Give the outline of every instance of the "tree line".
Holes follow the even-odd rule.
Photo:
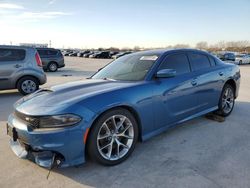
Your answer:
[[[250,41],[246,40],[241,40],[243,41],[221,41],[214,44],[209,44],[209,43],[205,41],[201,41],[197,43],[196,42],[195,48],[202,50],[206,50],[212,52],[225,51],[229,51],[246,53],[250,53]],[[158,49],[156,48],[146,48],[138,46],[133,47],[135,48],[117,48],[113,47],[107,48],[104,50],[118,51],[138,51],[143,50]],[[168,49],[171,48],[194,48],[188,44],[177,44],[175,45],[169,45],[164,47]],[[99,50],[103,50],[105,49],[103,48],[99,48]]]
[[[208,42],[204,41],[199,42],[196,44],[196,48],[199,49],[210,51],[228,51],[241,52],[250,53],[250,41],[245,40],[243,41],[232,41],[224,42],[226,41],[221,41],[215,44],[209,45]]]

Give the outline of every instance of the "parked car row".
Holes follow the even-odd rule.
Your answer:
[[[132,53],[131,51],[120,52],[116,51],[93,51],[89,50],[81,51],[77,51],[67,50],[69,51],[64,51],[61,53],[65,56],[77,57],[92,58],[99,58],[106,59],[111,58],[116,59],[125,55]]]
[[[218,58],[219,58],[223,61],[227,61],[232,62],[239,65],[246,64],[250,64],[250,54],[237,54],[233,52],[222,52],[224,53],[220,53],[216,54]]]

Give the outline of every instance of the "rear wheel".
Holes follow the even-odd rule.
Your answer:
[[[37,79],[33,77],[27,76],[26,76],[22,78],[17,82],[17,88],[20,93],[24,95],[26,95],[34,92],[39,89],[39,83]]]
[[[242,60],[240,60],[239,63],[239,65],[242,65]]]
[[[229,116],[232,111],[234,107],[235,100],[235,96],[234,92],[235,93],[234,89],[231,85],[227,84],[226,84],[223,89],[220,99],[219,104],[219,108],[217,112],[217,114],[218,114],[224,117]]]
[[[102,164],[107,165],[114,165],[118,164],[122,162],[131,154],[135,147],[138,137],[138,126],[136,121],[133,115],[128,111],[122,108],[118,108],[107,112],[102,115],[93,126],[89,136],[88,143],[88,153],[90,158]]]
[[[58,67],[57,63],[53,62],[51,62],[50,64],[49,62],[47,69],[51,72],[56,72],[58,68]]]

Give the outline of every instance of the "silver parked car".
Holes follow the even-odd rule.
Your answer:
[[[12,46],[0,45],[0,90],[13,89],[18,89],[20,93],[24,95],[32,93],[38,89],[40,85],[46,83],[46,76],[44,72],[42,67],[42,63],[39,55],[36,49],[29,47],[16,46]]]
[[[244,54],[238,54],[240,55],[236,55],[236,57],[235,62],[240,65],[243,64],[250,64],[250,55]]]

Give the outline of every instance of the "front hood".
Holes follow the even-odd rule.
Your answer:
[[[50,88],[40,90],[19,100],[15,105],[15,109],[26,114],[31,114],[41,115],[36,113],[39,111],[45,114],[45,110],[48,114],[53,109],[64,108],[61,106],[69,106],[70,104],[74,104],[87,98],[104,93],[112,91],[131,86],[136,84],[136,82],[113,81],[107,80],[102,80],[91,79],[87,80],[84,80],[72,82],[54,86]]]

